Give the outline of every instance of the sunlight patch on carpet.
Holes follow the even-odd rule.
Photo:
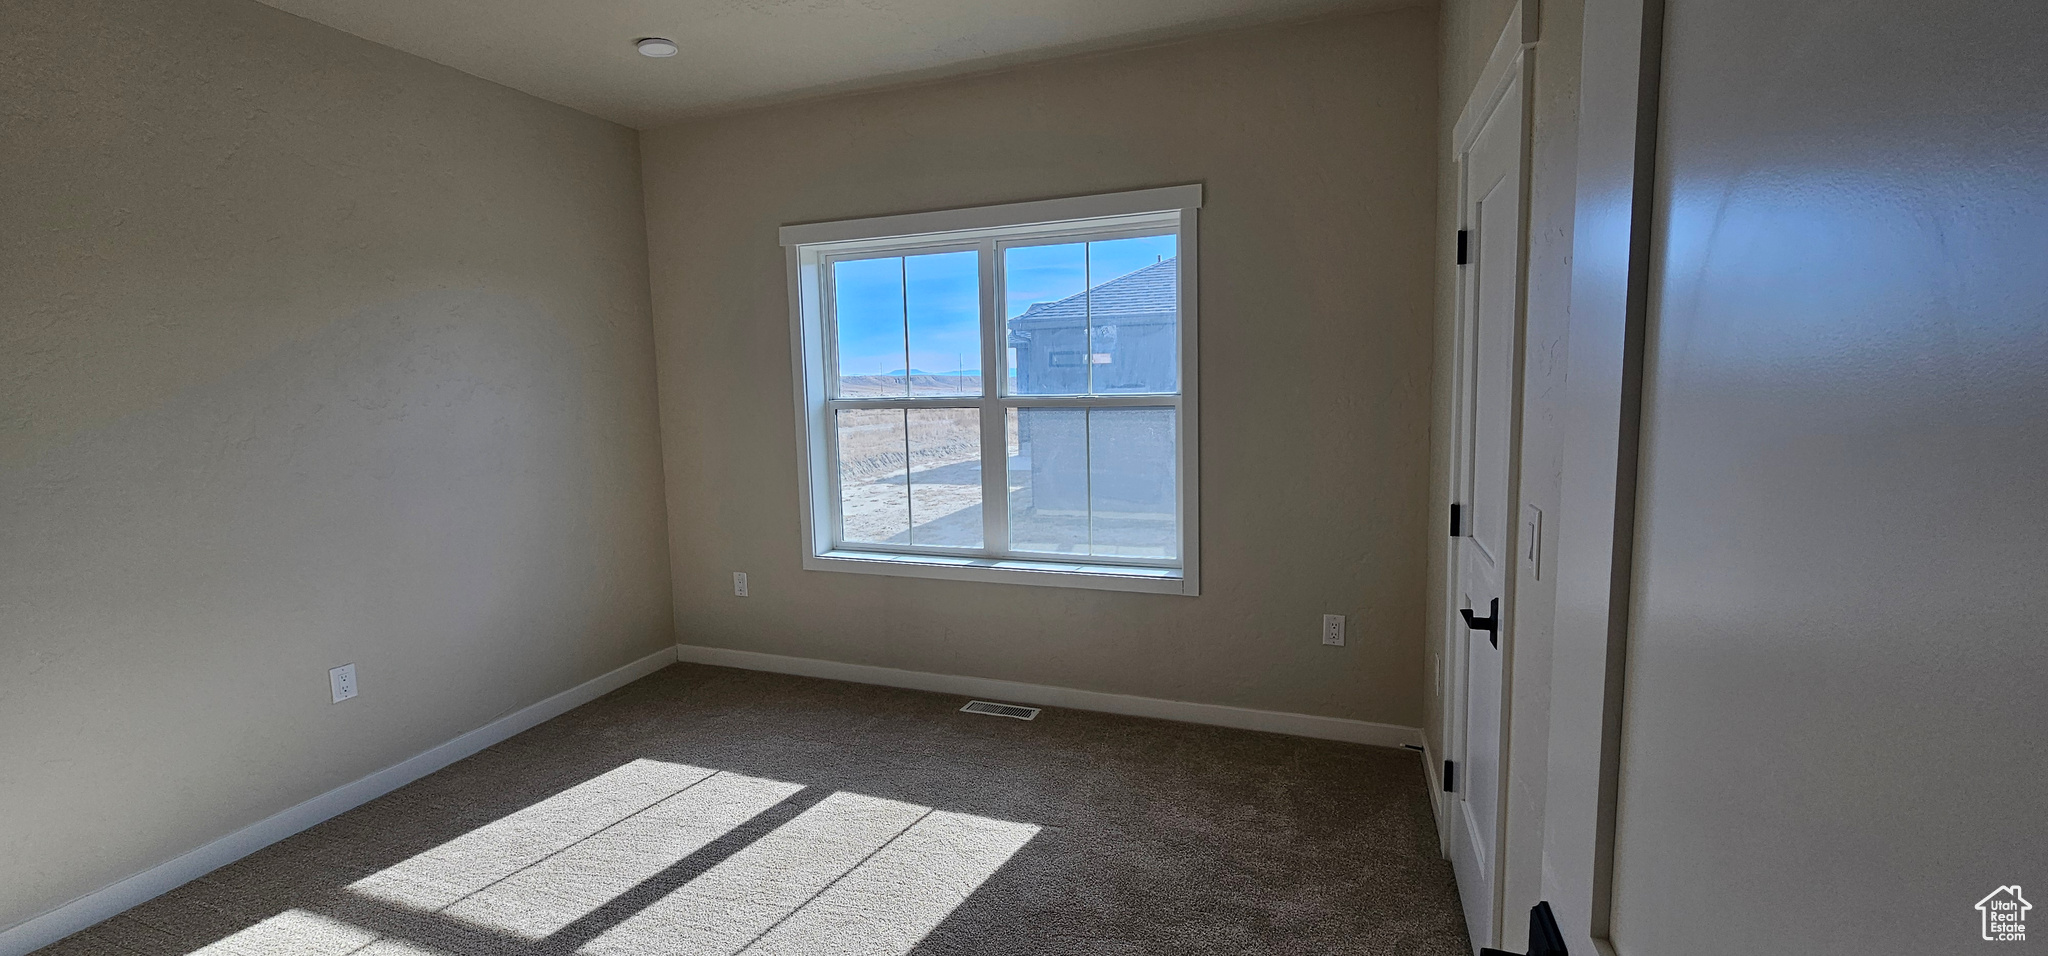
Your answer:
[[[575,844],[710,777],[715,770],[640,758],[473,830],[350,885],[349,889],[360,895],[424,912],[436,912]]]
[[[843,791],[831,793],[775,827],[767,813],[807,789],[801,784],[639,758],[350,884],[349,892],[372,905],[395,906],[406,914],[396,923],[369,922],[390,931],[414,918],[447,921],[428,933],[405,929],[402,940],[326,915],[293,909],[209,946],[203,956],[431,956],[446,934],[487,933],[507,954],[563,952],[572,945],[585,956],[794,956],[800,954],[906,955],[1038,833],[1035,826]]]
[[[594,911],[803,789],[797,784],[721,772],[448,907],[443,913],[451,917],[532,940],[542,939]]]
[[[195,951],[192,956],[348,956],[377,941],[378,934],[351,924],[295,908],[280,913]]]
[[[578,950],[591,956],[661,953],[676,956],[732,956],[739,953],[906,953],[1038,831],[1038,827],[940,811],[909,803],[838,792]]]
[[[763,956],[835,953],[906,955],[1038,832],[1038,826],[946,811],[933,811],[741,952]]]

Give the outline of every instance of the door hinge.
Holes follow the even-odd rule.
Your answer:
[[[1450,505],[1450,536],[1455,537],[1462,537],[1462,505],[1455,502]]]
[[[1454,777],[1455,763],[1450,760],[1445,760],[1443,766],[1443,791],[1448,792],[1456,792]]]
[[[1457,265],[1469,264],[1469,251],[1468,247],[1469,237],[1469,230],[1461,229],[1457,231],[1456,261]]]
[[[1528,948],[1526,956],[1569,956],[1562,934],[1547,901],[1539,901],[1531,910],[1528,935]],[[1516,956],[1505,951],[1489,948],[1483,948],[1480,956]]]

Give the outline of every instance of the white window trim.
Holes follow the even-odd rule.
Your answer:
[[[1196,217],[1203,195],[1199,184],[1100,195],[782,227],[779,237],[787,255],[798,448],[804,569],[956,580],[1187,595],[1199,594]],[[1094,396],[1081,404],[1135,404],[1176,407],[1181,556],[1174,567],[1153,562],[1105,563],[1052,556],[1041,558],[852,550],[836,546],[830,437],[829,343],[826,339],[819,271],[823,261],[917,237],[938,244],[970,244],[997,237],[1013,241],[1023,226],[1049,235],[1157,222],[1174,220],[1180,261],[1179,316],[1179,393],[1175,396]],[[1000,407],[998,381],[985,375],[982,397],[914,399],[906,404]],[[999,316],[997,262],[982,255],[983,314]],[[1004,415],[983,413],[983,448],[1006,442]],[[1003,368],[1003,340],[983,332],[984,368]],[[996,500],[985,489],[1008,478],[984,468],[984,503]],[[1063,399],[1013,395],[1009,403],[1060,404]]]

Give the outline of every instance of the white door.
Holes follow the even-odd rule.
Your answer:
[[[1463,221],[1466,232],[1459,315],[1460,378],[1457,477],[1460,536],[1454,539],[1448,655],[1459,679],[1449,705],[1453,726],[1450,848],[1469,931],[1476,948],[1496,942],[1497,851],[1500,825],[1505,621],[1510,600],[1510,486],[1517,334],[1519,329],[1522,228],[1522,98],[1519,74],[1511,74],[1507,87],[1485,111],[1469,147],[1461,154]]]

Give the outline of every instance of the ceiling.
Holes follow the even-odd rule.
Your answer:
[[[1419,0],[262,0],[271,6],[558,103],[629,125],[646,127],[744,106],[995,68],[1036,59],[1162,40],[1213,30],[1346,11],[1411,6]],[[647,35],[671,38],[681,49],[676,57],[655,60],[637,54],[632,42]]]

